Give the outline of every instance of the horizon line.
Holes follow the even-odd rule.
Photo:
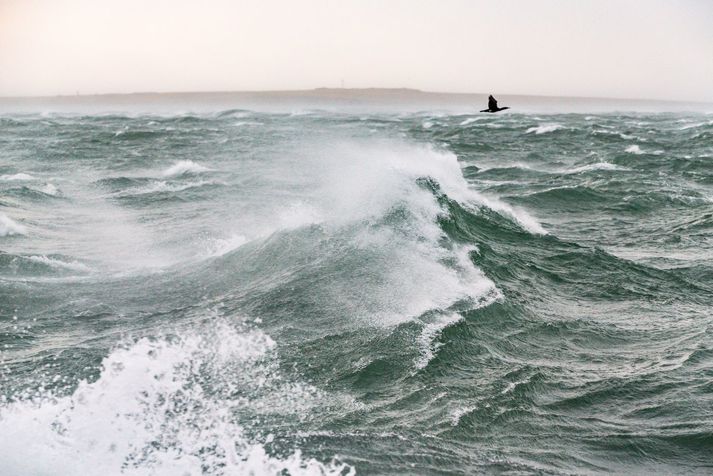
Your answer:
[[[452,92],[430,91],[407,87],[370,87],[354,88],[332,87],[317,87],[304,89],[245,90],[183,91],[145,91],[123,92],[108,92],[85,94],[26,95],[0,96],[0,101],[9,100],[69,99],[76,98],[94,98],[114,96],[127,96],[194,95],[245,94],[291,94],[329,92],[343,92],[360,93],[372,92],[393,93],[404,92],[416,95],[463,96],[486,96],[493,93],[471,92]],[[567,95],[561,96],[545,94],[505,93],[495,93],[499,96],[508,97],[524,97],[558,99],[581,99],[605,101],[625,101],[648,102],[681,103],[708,105],[713,103],[713,101],[705,101],[682,99],[639,98],[604,96],[585,96]]]

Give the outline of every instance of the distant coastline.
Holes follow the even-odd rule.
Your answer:
[[[196,92],[149,92],[17,97],[0,97],[0,112],[67,111],[103,110],[110,111],[153,110],[171,110],[204,111],[237,108],[265,110],[275,110],[295,108],[310,108],[330,110],[351,109],[375,109],[402,110],[441,109],[449,111],[469,111],[484,104],[489,93],[461,93],[433,92],[407,88],[317,88],[302,90]],[[500,101],[524,112],[582,112],[587,110],[598,111],[713,111],[713,104],[678,101],[589,97],[543,96],[497,93]]]

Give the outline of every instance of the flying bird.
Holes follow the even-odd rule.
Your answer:
[[[509,109],[509,107],[498,107],[498,104],[496,99],[491,95],[490,95],[488,99],[488,109],[482,110],[479,112],[484,112],[493,113],[507,109]]]

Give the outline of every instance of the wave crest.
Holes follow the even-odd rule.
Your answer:
[[[165,170],[162,174],[164,177],[168,177],[191,174],[198,174],[206,172],[213,170],[206,167],[198,164],[190,160],[182,160],[177,162],[173,165]]]
[[[0,213],[0,237],[16,235],[23,235],[27,234],[27,228],[23,225],[16,222],[2,213]]]

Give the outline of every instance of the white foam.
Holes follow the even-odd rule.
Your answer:
[[[235,234],[227,238],[219,238],[212,241],[209,246],[209,256],[216,257],[224,255],[240,247],[249,241],[244,235]]]
[[[238,121],[233,124],[235,127],[252,126],[262,126],[265,124],[264,123],[256,121]]]
[[[357,161],[350,163],[349,170],[339,169],[340,177],[334,177],[333,182],[336,189],[327,195],[336,198],[334,205],[346,200],[352,214],[357,215],[362,211],[381,214],[387,208],[393,206],[396,196],[406,194],[417,205],[416,199],[421,203],[419,208],[424,209],[428,207],[421,198],[409,190],[413,188],[415,179],[429,177],[435,179],[446,194],[464,205],[485,206],[508,216],[516,221],[528,231],[537,234],[547,233],[538,222],[525,211],[511,206],[494,197],[480,193],[472,189],[463,177],[460,165],[455,154],[449,151],[439,151],[427,146],[419,147],[391,144],[387,147],[367,147],[362,150]],[[434,212],[434,203],[430,202],[429,214]],[[360,204],[359,208],[352,207],[355,202]]]
[[[476,203],[478,202],[487,207],[504,215],[508,216],[514,220],[530,233],[541,235],[549,234],[548,233],[539,222],[525,211],[516,207],[514,207],[504,202],[497,198],[486,196],[476,192],[472,192],[476,197]]]
[[[297,392],[297,399],[303,398],[298,386],[290,385],[281,390],[272,382],[279,379],[276,368],[258,371],[276,344],[268,336],[256,330],[239,332],[235,328],[218,322],[215,335],[190,334],[179,339],[142,339],[131,345],[115,349],[103,360],[99,377],[95,382],[81,381],[71,395],[56,397],[47,392],[0,406],[0,457],[4,474],[63,475],[110,474],[146,475],[231,474],[354,474],[352,469],[334,461],[325,464],[313,459],[303,458],[298,450],[285,457],[270,456],[263,445],[272,439],[269,435],[261,441],[249,440],[236,418],[236,410],[254,403],[243,395],[248,391],[265,389],[275,397],[267,406],[270,411],[291,411],[293,401],[290,392]],[[297,405],[295,411],[304,410]]]
[[[529,379],[525,379],[525,380],[513,382],[508,382],[507,386],[501,391],[501,395],[503,395],[507,394],[511,392],[519,385],[524,384],[529,382]]]
[[[646,141],[646,138],[641,138],[627,134],[616,131],[611,131],[603,129],[595,130],[594,129],[593,134],[597,135],[601,134],[617,136],[625,140],[633,140]]]
[[[290,204],[282,209],[278,210],[276,216],[277,225],[280,230],[289,230],[299,228],[306,225],[322,223],[325,219],[316,206],[310,204],[303,201],[298,201]]]
[[[23,225],[16,222],[2,213],[0,213],[0,237],[15,235],[23,235],[27,234],[27,228]]]
[[[559,124],[542,124],[528,129],[527,129],[526,133],[530,133],[541,134],[548,133],[565,128]]]
[[[16,174],[0,175],[0,180],[5,181],[30,181],[35,179],[35,177],[25,173],[18,173]]]
[[[293,159],[300,165],[289,178],[300,184],[302,199],[284,207],[273,209],[269,221],[283,229],[310,224],[319,224],[322,235],[334,239],[335,246],[346,238],[349,248],[381,264],[368,267],[358,274],[348,270],[319,289],[323,299],[340,308],[344,314],[351,316],[350,325],[392,326],[415,319],[432,309],[446,309],[461,299],[476,300],[496,287],[467,258],[460,260],[458,248],[443,247],[444,232],[438,225],[438,217],[445,212],[431,191],[420,180],[430,178],[438,182],[441,190],[453,199],[473,208],[483,206],[480,195],[473,191],[463,177],[457,157],[450,152],[398,142],[369,140],[332,144],[327,148],[321,144],[306,154]]]
[[[217,183],[212,181],[201,181],[203,180],[181,183],[171,183],[158,180],[144,186],[118,192],[115,195],[120,197],[137,196],[155,193],[173,192],[177,192],[206,185],[211,185]]]
[[[177,162],[162,173],[163,176],[168,177],[189,174],[197,174],[205,172],[212,170],[190,160],[182,160]]]
[[[599,162],[595,163],[581,166],[566,171],[566,173],[572,174],[595,170],[621,170],[619,171],[629,170],[631,169],[606,162]]]
[[[459,407],[455,408],[451,413],[451,425],[455,427],[459,424],[462,417],[472,412],[478,408],[474,405],[466,405]]]
[[[629,145],[625,150],[625,152],[633,154],[640,155],[644,153],[640,148],[638,145]]]
[[[415,369],[424,369],[428,364],[436,355],[438,350],[443,344],[436,341],[444,329],[464,319],[460,314],[455,313],[442,316],[438,319],[425,325],[417,340],[418,348],[419,346],[420,355],[415,363]]]
[[[50,183],[46,183],[40,190],[42,193],[53,196],[59,196],[60,192],[56,186]]]
[[[48,257],[44,255],[32,255],[25,258],[29,260],[40,263],[56,268],[60,268],[72,270],[72,271],[87,272],[92,271],[89,267],[84,264],[77,261],[64,261],[53,258]]]
[[[701,122],[690,124],[685,125],[679,128],[679,130],[685,130],[702,127],[702,126],[706,126],[713,125],[713,121],[709,121],[705,122]]]
[[[476,122],[483,119],[482,117],[472,117],[464,120],[458,125],[463,126],[465,126]]]

